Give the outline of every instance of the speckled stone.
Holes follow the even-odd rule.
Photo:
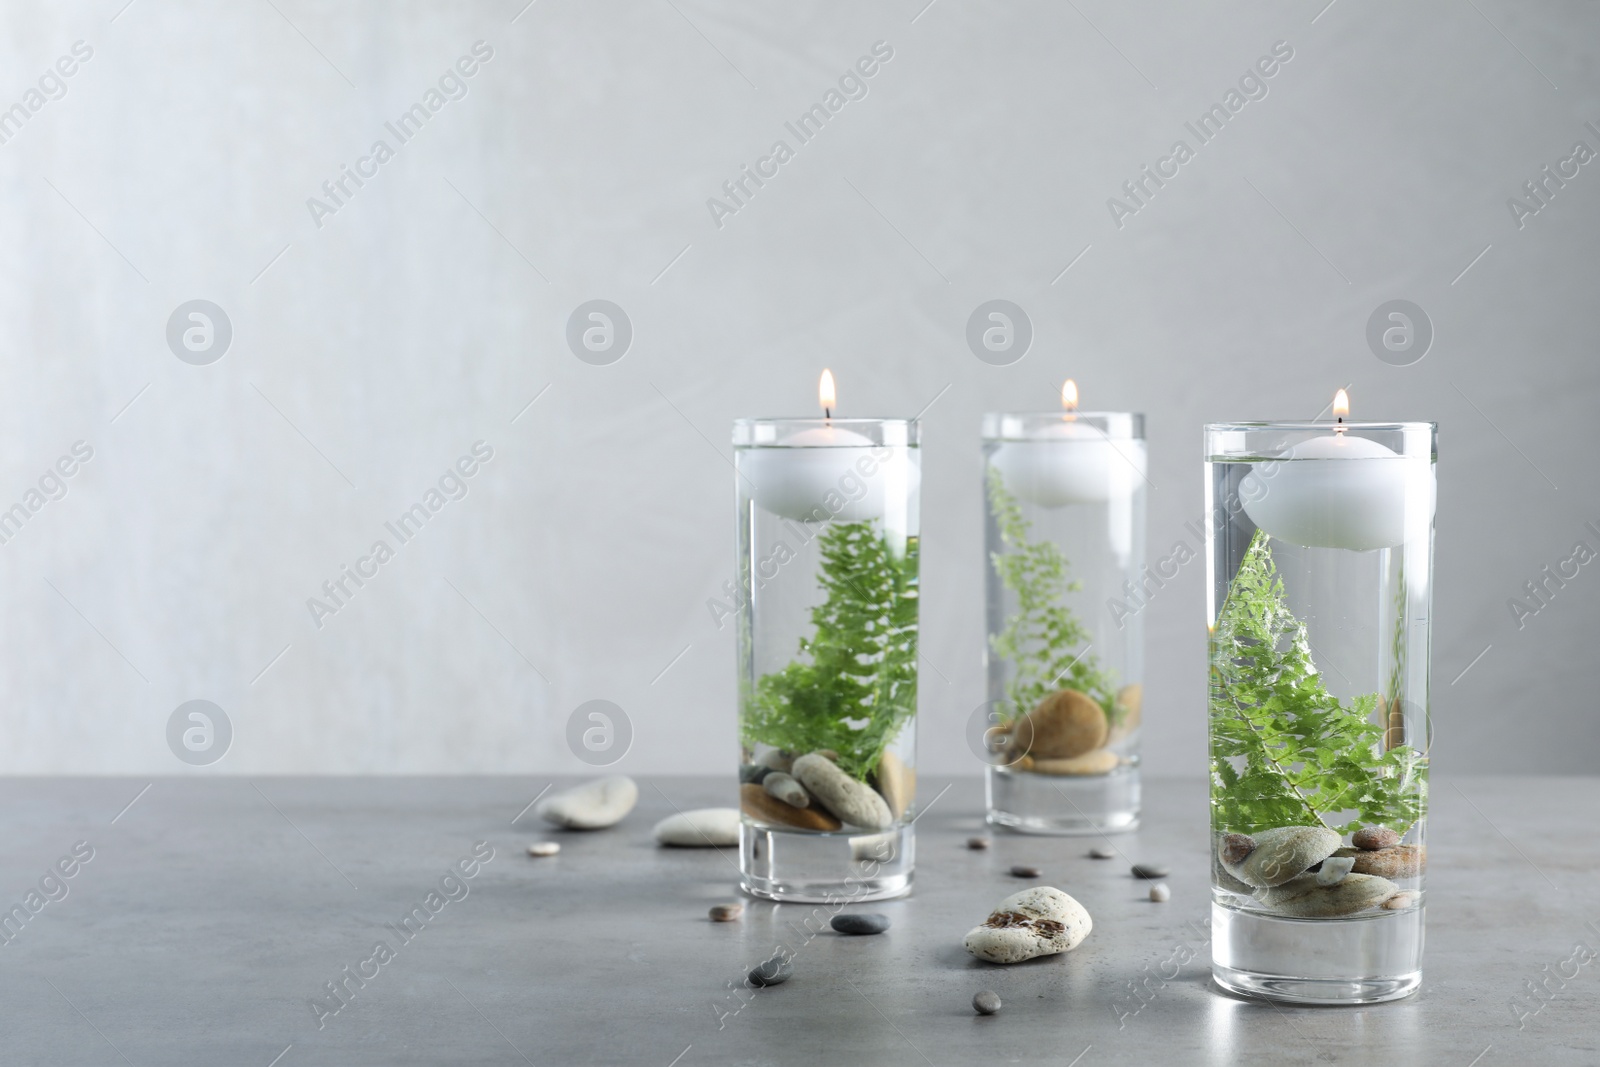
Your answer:
[[[1001,901],[985,922],[967,933],[964,943],[968,953],[988,962],[1006,964],[1068,951],[1080,944],[1093,928],[1090,914],[1073,897],[1054,887],[1042,886],[1022,891]]]

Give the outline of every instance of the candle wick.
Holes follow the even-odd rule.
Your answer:
[[[825,421],[831,421],[831,409],[826,407],[825,408]]]

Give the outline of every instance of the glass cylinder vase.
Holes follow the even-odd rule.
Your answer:
[[[1435,500],[1436,427],[1429,423],[1239,423],[1207,426],[1210,801],[1213,885],[1213,976],[1219,985],[1237,993],[1302,1004],[1362,1004],[1404,997],[1420,985],[1423,944],[1433,523]]]
[[[974,743],[986,761],[988,822],[1025,833],[1064,834],[1131,830],[1138,825],[1140,805],[1139,747],[1143,667],[1142,607],[1163,582],[1144,568],[1147,458],[1142,415],[1111,412],[1060,412],[1040,414],[989,414],[984,417],[987,702],[976,722],[984,735]]]
[[[738,517],[738,642],[742,889],[775,900],[843,902],[883,899],[909,893],[914,868],[915,726],[917,708],[920,456],[918,423],[902,419],[754,419],[735,422],[734,439]]]

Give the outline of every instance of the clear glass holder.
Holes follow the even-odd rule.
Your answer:
[[[1326,423],[1232,423],[1206,426],[1210,774],[1213,979],[1234,994],[1296,1004],[1358,1006],[1403,998],[1420,987],[1424,944],[1430,662],[1436,427],[1429,423]]]
[[[1146,463],[1143,416],[1134,413],[1066,411],[986,414],[981,439],[985,461],[986,643],[987,702],[968,742],[985,765],[988,824],[1031,835],[1087,835],[1131,831],[1139,825],[1141,794],[1139,749],[1143,692],[1143,608],[1165,581],[1145,567]]]
[[[919,428],[914,419],[738,419],[733,432],[737,514],[738,577],[730,612],[737,624],[741,806],[740,885],[745,892],[764,899],[821,903],[881,900],[909,893],[914,872],[920,473]]]
[[[1048,775],[1014,770],[1009,767],[991,766],[986,769],[987,823],[1021,833],[1045,835],[1090,835],[1133,831],[1140,825],[1141,777],[1136,763],[1099,775]]]
[[[908,895],[912,887],[915,855],[915,828],[908,823],[880,833],[814,833],[785,831],[748,824],[742,825],[740,850],[741,888],[751,895],[769,900],[834,904],[864,903]]]

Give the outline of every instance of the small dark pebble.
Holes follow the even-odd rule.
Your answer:
[[[1036,878],[1042,876],[1042,871],[1039,867],[1030,865],[1016,865],[1011,867],[1009,873],[1013,876],[1021,878]]]
[[[772,773],[772,768],[762,765],[755,765],[747,764],[740,767],[740,782],[748,784],[760,784],[768,774]]]
[[[1115,851],[1107,847],[1096,846],[1090,849],[1089,856],[1094,859],[1101,860],[1108,860],[1116,857]]]
[[[742,903],[735,902],[714,905],[709,911],[709,916],[712,921],[719,922],[730,922],[738,920],[742,914],[744,908]]]
[[[847,913],[834,916],[831,920],[831,925],[834,930],[842,934],[861,935],[879,934],[887,930],[891,924],[888,916],[877,913]]]
[[[990,839],[986,837],[972,837],[967,840],[966,844],[967,848],[974,850],[987,850],[990,846]]]
[[[1145,879],[1157,879],[1167,877],[1170,872],[1167,867],[1157,864],[1142,864],[1134,864],[1130,871],[1134,877]]]
[[[974,996],[972,1003],[974,1010],[981,1015],[993,1015],[1000,1011],[1002,1004],[1000,997],[992,991],[981,991]]]
[[[747,977],[750,984],[759,987],[773,986],[787,981],[792,975],[792,965],[789,957],[781,952],[748,971]]]

